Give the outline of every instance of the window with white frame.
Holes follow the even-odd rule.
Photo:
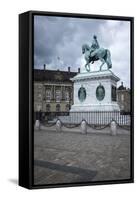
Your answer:
[[[56,102],[60,102],[61,100],[61,90],[56,90],[56,94],[55,92],[56,96]]]
[[[49,101],[51,100],[51,91],[52,90],[48,89],[46,91],[46,100]]]

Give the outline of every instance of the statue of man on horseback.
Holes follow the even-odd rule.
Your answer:
[[[82,53],[85,54],[85,58],[86,62],[85,67],[88,72],[90,72],[90,63],[93,64],[95,60],[96,61],[99,60],[103,63],[100,66],[100,72],[102,68],[102,67],[106,62],[108,69],[112,68],[111,57],[110,51],[108,49],[100,48],[97,38],[96,34],[95,36],[94,34],[91,47],[90,48],[88,44],[83,44],[82,47]]]

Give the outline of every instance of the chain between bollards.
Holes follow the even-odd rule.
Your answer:
[[[36,120],[35,123],[35,128],[38,130],[40,130],[41,125],[44,125],[46,127],[51,127],[55,125],[56,126],[56,130],[57,132],[61,132],[62,131],[62,127],[64,127],[70,129],[75,128],[80,126],[80,130],[82,134],[87,134],[87,127],[89,127],[96,130],[102,130],[108,127],[110,127],[110,134],[113,135],[117,135],[117,127],[119,127],[127,130],[129,129],[124,128],[120,125],[113,119],[107,124],[105,125],[101,125],[101,127],[96,127],[96,125],[94,124],[89,124],[85,119],[81,119],[83,120],[79,123],[77,124],[66,124],[64,123],[58,118],[56,122],[52,123],[48,123],[40,122],[40,120]]]

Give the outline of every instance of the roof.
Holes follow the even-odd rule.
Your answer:
[[[118,88],[118,90],[126,90],[126,87],[123,86],[123,82],[121,82],[121,84]]]
[[[125,89],[127,88],[122,85],[121,84],[118,88],[118,90],[127,90]]]
[[[66,71],[54,70],[48,70],[34,69],[34,81],[45,81],[60,82],[71,82],[70,78],[72,78],[77,75],[77,72]]]

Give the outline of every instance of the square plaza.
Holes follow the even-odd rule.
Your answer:
[[[81,134],[78,128],[75,128],[70,131],[70,129],[65,129],[60,132],[56,132],[55,127],[50,128],[46,128],[46,130],[35,130],[34,135],[34,184],[45,184],[68,183],[93,182],[96,181],[115,180],[130,179],[130,132],[119,128],[118,130],[118,134],[115,136],[110,135],[110,131],[109,128],[100,131],[96,131],[88,129],[87,134]]]

